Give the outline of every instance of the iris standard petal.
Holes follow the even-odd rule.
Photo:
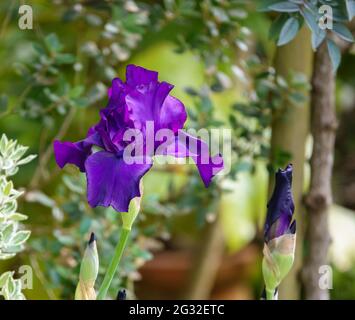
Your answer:
[[[104,151],[93,153],[86,161],[85,166],[87,177],[87,190],[88,202],[92,207],[101,206],[107,207],[112,206],[117,212],[127,212],[130,200],[140,195],[139,182],[142,177],[150,168],[152,164],[126,164],[123,159],[111,153]]]
[[[153,71],[145,69],[145,68],[131,64],[126,67],[126,84],[132,87],[135,87],[141,85],[146,85],[150,83],[155,82],[154,83],[158,81],[158,72]]]
[[[124,96],[125,90],[125,85],[121,79],[117,78],[116,78],[112,80],[112,84],[108,91],[109,101],[107,107],[108,108],[110,109],[115,108],[119,108],[122,104]]]
[[[184,104],[176,98],[172,96],[168,95],[164,101],[161,109],[160,116],[160,127],[165,128],[171,129],[175,133],[177,133],[179,129],[182,129],[187,119],[187,115]]]
[[[84,164],[87,158],[91,152],[91,145],[83,141],[75,142],[75,143],[64,141],[66,142],[62,142],[55,140],[53,145],[54,149],[54,153],[56,162],[61,169],[68,163],[76,165],[80,170],[80,171],[84,172],[85,168]]]
[[[161,128],[160,121],[160,115],[162,108],[163,104],[169,93],[172,90],[173,86],[165,82],[161,82],[163,83],[155,84],[143,85],[135,90],[132,90],[126,95],[125,100],[127,106],[127,110],[129,114],[129,118],[133,121],[135,128],[140,129],[145,127],[147,121],[153,121],[156,130]]]

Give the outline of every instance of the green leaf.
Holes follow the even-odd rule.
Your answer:
[[[53,52],[59,52],[61,51],[63,47],[58,38],[56,34],[52,33],[45,37],[45,43],[48,49]]]
[[[8,218],[9,220],[18,221],[23,221],[28,219],[29,218],[25,215],[20,213],[15,213],[11,214]]]
[[[39,44],[35,42],[32,45],[32,46],[36,53],[40,56],[42,56],[46,54],[45,48]]]
[[[34,202],[36,202],[44,206],[51,208],[56,206],[56,202],[44,193],[40,191],[32,191],[27,193],[27,201]]]
[[[269,38],[272,40],[276,40],[278,39],[283,26],[286,22],[288,19],[288,15],[286,14],[280,14],[273,22],[270,28],[269,34]]]
[[[2,134],[2,136],[0,142],[0,151],[3,155],[7,147],[8,141],[8,140],[5,134]]]
[[[270,8],[270,6],[276,3],[280,2],[280,0],[257,0],[257,11],[263,12],[272,11]]]
[[[15,224],[13,223],[11,223],[7,225],[2,232],[3,238],[3,240],[6,244],[11,239],[13,234],[15,231]]]
[[[11,156],[11,158],[15,160],[19,160],[26,152],[28,149],[28,147],[22,146],[18,146],[16,150]]]
[[[349,18],[349,21],[351,21],[355,15],[355,1],[353,0],[346,0],[346,5]]]
[[[59,64],[73,64],[75,61],[75,56],[71,54],[67,53],[62,53],[64,54],[57,54],[55,58],[56,62]]]
[[[12,246],[18,246],[24,243],[30,236],[31,232],[29,231],[20,231],[16,233],[16,234],[13,238],[11,242],[12,242]]]
[[[8,97],[6,95],[2,94],[0,97],[0,112],[5,112],[7,110],[8,104]]]
[[[312,46],[313,50],[316,50],[320,45],[322,43],[326,36],[326,32],[320,28],[317,22],[317,18],[316,13],[313,12],[309,9],[305,7],[305,8],[301,10],[301,13],[305,20],[305,21],[309,28],[312,32]]]
[[[8,280],[13,274],[13,272],[9,271],[7,272],[6,272],[2,274],[1,273],[0,280],[0,288],[1,288],[6,284]]]
[[[3,191],[3,193],[5,196],[9,196],[12,189],[13,189],[13,185],[12,181],[9,181],[6,185]]]
[[[299,30],[300,26],[298,19],[291,17],[286,22],[282,28],[279,39],[277,45],[280,46],[284,45],[288,43],[294,39],[297,34]]]
[[[14,277],[9,277],[7,282],[6,285],[6,293],[7,299],[10,299],[12,295],[16,288],[16,284],[14,279],[12,278]]]
[[[334,23],[333,26],[333,32],[337,34],[340,37],[346,41],[351,42],[355,41],[354,40],[353,36],[351,32],[344,24],[338,23]]]
[[[78,86],[77,86],[71,89],[69,93],[69,97],[72,98],[76,98],[80,97],[83,93],[85,88],[83,87],[85,86],[80,85]]]
[[[287,1],[283,1],[275,4],[270,5],[269,8],[274,11],[281,12],[289,12],[287,13],[297,12],[301,9],[300,8],[297,4]]]
[[[331,60],[333,67],[333,72],[336,73],[341,61],[341,54],[340,50],[336,44],[335,43],[335,42],[330,39],[327,39],[327,44],[328,50]]]
[[[33,154],[31,155],[30,155],[23,159],[17,162],[17,165],[21,165],[29,163],[31,161],[37,157],[38,156]]]
[[[322,43],[326,37],[327,34],[326,31],[319,28],[319,32],[316,33],[312,32],[312,37],[311,42],[312,40],[312,46],[313,50],[316,50]]]

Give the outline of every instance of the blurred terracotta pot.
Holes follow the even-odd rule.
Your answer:
[[[192,251],[184,250],[178,251],[165,251],[154,254],[154,259],[146,263],[139,271],[142,275],[142,279],[136,283],[135,290],[138,298],[143,299],[177,299],[182,296],[189,280],[190,272],[193,262],[194,255]],[[260,251],[258,245],[251,243],[234,255],[226,255],[223,259],[218,271],[213,291],[211,295],[211,299],[253,299],[252,291],[249,285],[251,277],[256,270],[258,260],[260,256]]]

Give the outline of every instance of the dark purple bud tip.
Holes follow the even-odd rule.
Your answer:
[[[94,241],[98,240],[97,239],[93,231],[90,236],[90,238],[88,244],[91,245]]]
[[[291,234],[295,234],[296,232],[296,220],[294,220],[291,224],[288,229],[288,232],[287,233]]]
[[[292,172],[293,168],[291,163],[284,170],[280,169],[277,172],[275,176],[275,185],[274,190],[268,205],[267,215],[265,225],[264,233],[265,241],[267,242],[286,233],[290,230],[291,232],[295,229],[295,225],[291,228],[291,224],[292,218],[294,211],[294,205],[292,193]]]
[[[126,300],[126,291],[125,289],[121,289],[121,291],[120,289],[117,296],[117,300]]]

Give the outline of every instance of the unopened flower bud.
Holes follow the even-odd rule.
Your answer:
[[[79,282],[76,289],[75,296],[75,300],[96,300],[96,294],[94,288],[95,283],[98,273],[99,265],[99,261],[97,249],[96,244],[96,238],[94,234],[95,233],[91,233],[90,239],[86,248],[83,259],[81,263],[79,279]]]
[[[120,289],[117,295],[117,300],[122,300],[120,301],[125,300],[126,300],[127,296],[126,291],[125,289],[121,289],[121,291]]]
[[[264,256],[262,264],[262,269],[264,278],[266,295],[266,299],[275,299],[275,292],[277,292],[277,288],[288,273],[293,265],[296,240],[296,221],[291,222],[294,211],[294,205],[291,186],[292,184],[292,166],[288,165],[285,170],[279,170],[276,174],[276,180],[273,194],[268,204],[268,210],[265,225],[264,236],[265,240],[263,252]]]

